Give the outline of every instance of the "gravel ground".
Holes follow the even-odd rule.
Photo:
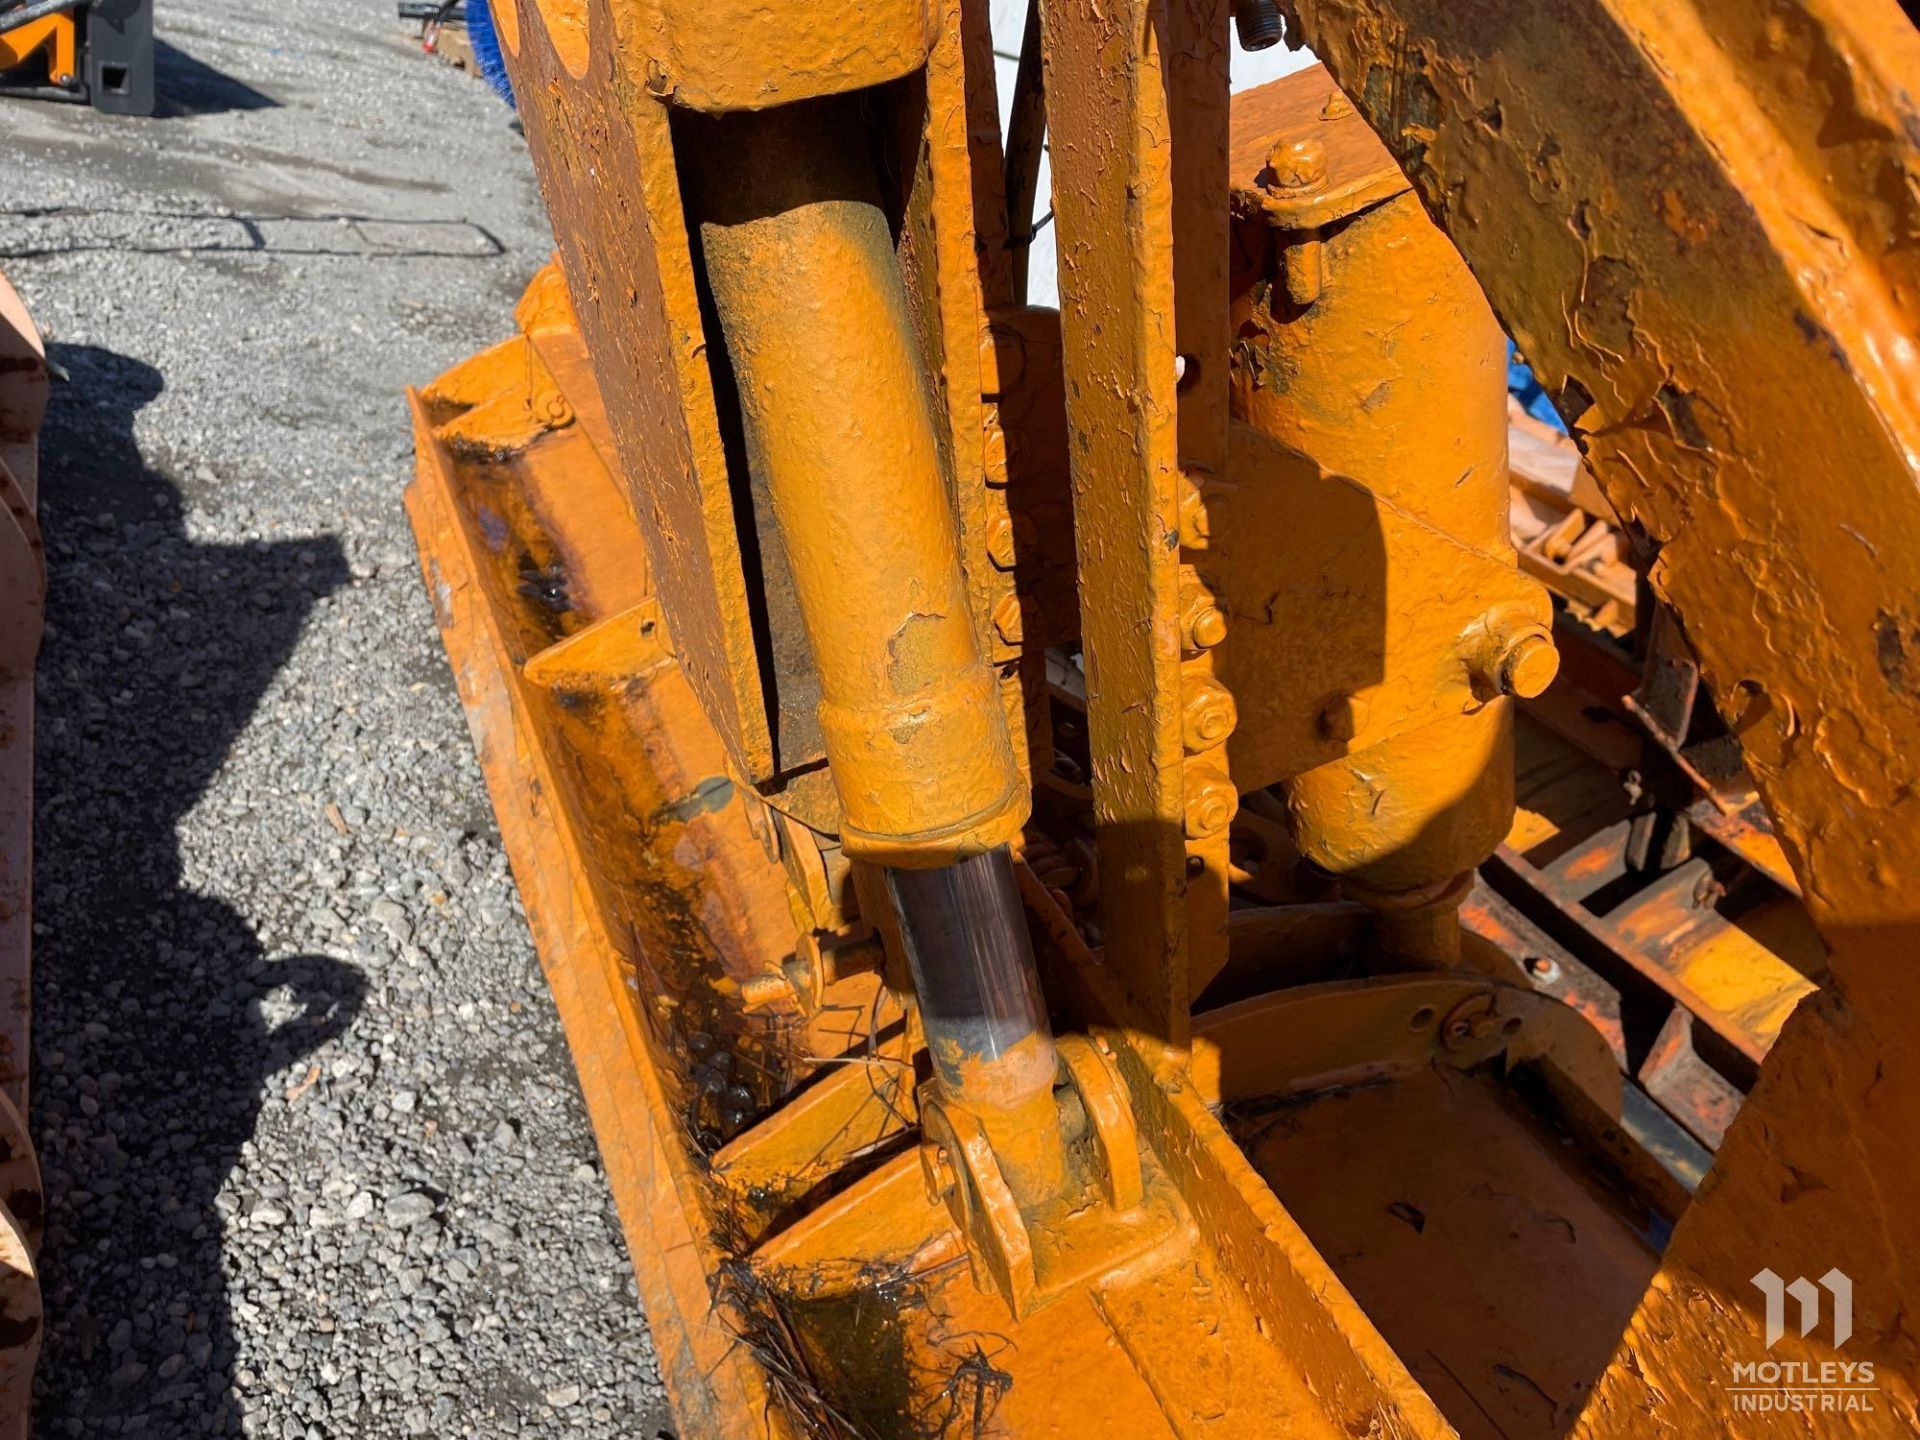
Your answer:
[[[33,1124],[50,1195],[37,1427],[41,1436],[655,1436],[668,1416],[616,1219],[422,590],[399,498],[411,467],[402,389],[508,333],[511,304],[549,246],[526,154],[505,110],[481,84],[421,56],[396,28],[391,0],[160,0],[162,119],[116,119],[74,107],[0,101],[0,256],[65,368],[45,435],[42,517],[48,540],[51,620],[40,662]]]

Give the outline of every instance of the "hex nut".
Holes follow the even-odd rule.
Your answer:
[[[1192,754],[1211,748],[1225,740],[1237,724],[1237,710],[1232,695],[1222,686],[1210,679],[1201,679],[1187,695],[1183,705],[1183,738],[1186,749]]]
[[[1226,775],[1210,764],[1190,769],[1186,778],[1184,816],[1185,835],[1191,840],[1204,840],[1219,834],[1231,824],[1238,807],[1238,794]]]

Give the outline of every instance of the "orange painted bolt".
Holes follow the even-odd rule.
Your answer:
[[[945,1146],[936,1146],[931,1153],[928,1166],[928,1177],[936,1199],[942,1199],[954,1190],[957,1180],[949,1152]]]
[[[1183,706],[1183,737],[1186,748],[1191,753],[1202,751],[1220,743],[1231,733],[1237,721],[1237,711],[1232,696],[1225,688],[1210,680],[1203,679],[1188,693]]]
[[[987,525],[986,546],[989,560],[998,569],[1005,571],[1014,570],[1020,550],[1032,547],[1039,537],[1032,519],[1024,514],[1013,515],[1003,513],[992,516]]]
[[[996,568],[1004,571],[1012,569],[1016,559],[1015,537],[1011,520],[1006,514],[996,514],[987,522],[986,547],[989,560]]]
[[[1188,839],[1203,840],[1219,834],[1229,826],[1237,812],[1238,794],[1228,777],[1212,765],[1203,765],[1188,771],[1184,811],[1184,829]]]
[[[1186,587],[1181,612],[1181,628],[1186,649],[1191,653],[1206,651],[1220,644],[1226,638],[1227,626],[1226,617],[1206,590],[1196,583]]]
[[[1021,645],[1023,638],[1023,620],[1022,609],[1018,596],[1014,594],[1005,594],[996,602],[992,612],[992,619],[997,635],[1006,644],[1012,646]]]
[[[1323,184],[1327,177],[1326,149],[1317,141],[1310,139],[1284,139],[1275,143],[1268,156],[1268,167],[1272,177],[1272,188],[1294,192],[1313,189]]]
[[[1354,113],[1354,108],[1344,93],[1336,89],[1329,96],[1318,116],[1323,121],[1331,121],[1344,118]]]
[[[1208,602],[1194,611],[1189,620],[1189,636],[1194,650],[1203,650],[1215,647],[1224,640],[1226,632],[1225,617],[1219,609]]]
[[[1544,630],[1534,629],[1523,632],[1510,641],[1502,652],[1498,673],[1499,684],[1503,693],[1521,698],[1533,698],[1545,692],[1557,673],[1560,659],[1551,638]]]
[[[1224,519],[1225,497],[1218,494],[1208,496],[1198,484],[1190,487],[1182,500],[1179,519],[1181,544],[1188,549],[1201,550],[1209,548],[1214,530]]]
[[[1008,451],[1006,434],[1000,419],[999,405],[989,401],[983,407],[983,467],[986,483],[991,486],[1004,486],[1008,480]]]

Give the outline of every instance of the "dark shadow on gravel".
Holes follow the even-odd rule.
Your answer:
[[[163,39],[156,39],[154,56],[157,104],[154,118],[177,118],[278,107],[278,100],[201,61]]]
[[[36,1387],[39,1435],[215,1436],[240,1433],[218,1192],[252,1134],[265,1088],[289,1083],[288,1068],[346,1028],[364,999],[358,970],[316,954],[271,961],[236,911],[186,883],[175,824],[196,803],[293,646],[314,603],[347,580],[337,540],[211,544],[189,538],[176,483],[144,462],[134,438],[134,414],[163,389],[153,367],[100,348],[53,345],[50,358],[67,371],[43,430],[42,517],[48,548],[50,635],[39,659],[33,1094],[32,1121],[47,1181],[49,1220],[42,1267],[48,1329]],[[228,812],[219,822],[244,833],[250,815]]]

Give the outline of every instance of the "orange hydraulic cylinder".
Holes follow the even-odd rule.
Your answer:
[[[939,865],[1004,844],[1020,829],[1030,807],[993,675],[978,649],[924,371],[886,214],[879,199],[870,142],[847,101],[819,101],[695,123],[701,144],[688,178],[697,182],[706,270],[738,385],[750,460],[768,484],[821,688],[820,724],[842,811],[844,846],[851,855],[907,868]]]
[[[829,99],[695,123],[705,266],[738,388],[750,462],[768,485],[821,687],[820,728],[842,810],[842,841],[848,853],[888,866],[940,1092],[980,1117],[1017,1195],[1037,1200],[1063,1184],[1064,1160],[1052,1096],[1057,1064],[1006,845],[1025,820],[1031,800],[1015,758],[995,676],[979,651],[930,401],[887,216],[880,202],[869,140],[851,103]]]

